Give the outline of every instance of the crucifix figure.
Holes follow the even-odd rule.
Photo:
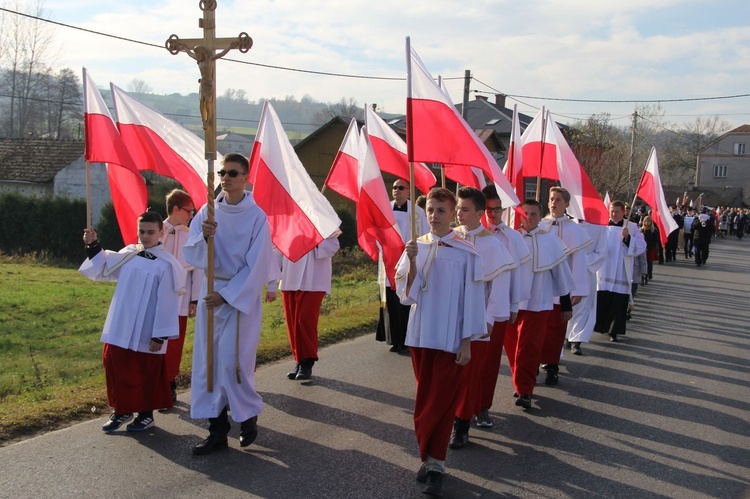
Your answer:
[[[237,49],[243,53],[248,52],[253,44],[252,38],[243,31],[237,38],[215,38],[215,12],[217,5],[216,0],[200,0],[199,7],[203,12],[203,17],[199,19],[199,27],[203,29],[203,38],[181,39],[173,33],[166,41],[165,46],[171,54],[186,53],[197,62],[201,77],[199,81],[200,109],[204,132],[205,148],[205,157],[208,163],[207,186],[207,219],[214,223],[214,162],[216,158],[216,100],[215,71],[216,61],[233,49]],[[209,392],[213,392],[213,366],[214,362],[213,341],[213,312],[209,311],[207,318],[207,387]],[[208,246],[207,277],[207,290],[209,294],[214,292],[214,237],[209,237],[207,242]],[[238,371],[237,375],[238,383],[240,378]]]

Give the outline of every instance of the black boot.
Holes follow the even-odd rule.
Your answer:
[[[470,426],[470,420],[461,419],[456,417],[454,420],[454,424],[453,433],[450,440],[449,447],[453,449],[459,449],[467,445],[469,439],[468,435]]]
[[[312,373],[312,368],[315,362],[315,359],[310,358],[306,359],[300,361],[300,365],[299,370],[295,378],[297,380],[310,380]]]
[[[554,386],[558,384],[558,375],[559,369],[558,365],[548,364],[546,367],[547,374],[545,380],[545,385]]]
[[[240,445],[242,447],[246,447],[253,443],[257,437],[258,433],[257,420],[257,416],[255,416],[241,423],[241,427],[239,439]]]
[[[300,365],[301,364],[297,363],[294,368],[293,370],[288,373],[287,374],[288,379],[292,380],[296,379],[296,377],[300,369]]]

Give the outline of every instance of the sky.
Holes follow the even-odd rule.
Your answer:
[[[225,57],[253,63],[322,72],[389,78],[393,80],[335,77],[221,61],[217,65],[217,92],[220,96],[227,88],[244,89],[251,100],[308,95],[317,101],[332,102],[352,98],[361,104],[375,104],[386,113],[405,113],[405,36],[434,76],[443,75],[454,103],[462,100],[464,70],[472,72],[471,98],[507,93],[509,107],[516,103],[521,111],[532,115],[544,104],[559,122],[568,123],[598,113],[609,113],[615,125],[628,126],[636,103],[574,102],[558,99],[639,101],[700,98],[750,94],[750,3],[746,0],[475,0],[471,2],[448,0],[252,0],[217,0],[217,37],[234,37],[245,30],[255,41],[249,53],[232,52]],[[84,65],[101,88],[111,81],[124,89],[133,78],[145,80],[158,94],[197,92],[198,67],[186,54],[172,55],[163,49],[130,43],[57,26],[53,32],[60,49],[56,65],[79,70]],[[160,45],[173,33],[184,39],[203,36],[197,20],[202,15],[197,0],[131,0],[123,3],[98,0],[44,0],[44,17],[71,25]],[[661,104],[666,120],[677,128],[700,117],[720,116],[732,127],[750,122],[750,97]],[[11,9],[12,2],[0,0],[0,5]]]

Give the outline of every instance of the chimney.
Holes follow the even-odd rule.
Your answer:
[[[476,96],[476,100],[482,100],[486,101],[489,99],[486,96],[478,95]]]
[[[496,94],[495,97],[495,104],[500,107],[506,107],[506,95],[504,94]]]

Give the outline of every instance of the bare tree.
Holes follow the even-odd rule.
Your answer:
[[[43,114],[44,100],[40,95],[56,54],[52,45],[53,31],[41,22],[18,15],[5,14],[3,21],[0,53],[4,55],[0,60],[1,67],[0,92],[7,96],[3,103],[7,113],[5,122],[0,124],[9,137],[22,137],[34,132],[33,122]],[[13,10],[29,13],[41,18],[45,15],[42,2],[38,0],[33,6],[26,2],[17,1]]]
[[[335,117],[340,116],[346,119],[354,118],[359,120],[363,119],[364,112],[363,109],[354,98],[343,98],[338,103],[332,104],[328,104],[313,116],[313,122],[316,124],[321,125],[329,121]]]
[[[129,92],[141,94],[148,94],[153,93],[153,89],[145,80],[134,78],[127,84],[127,88]]]

